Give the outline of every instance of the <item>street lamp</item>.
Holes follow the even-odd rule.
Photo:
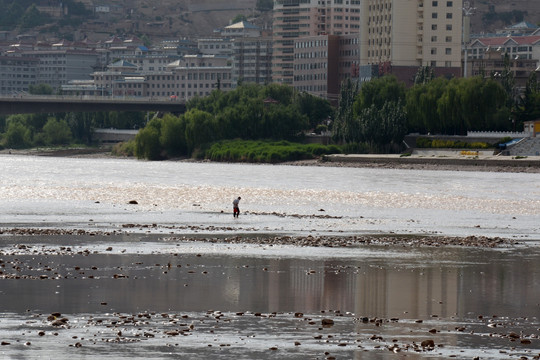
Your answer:
[[[468,70],[467,68],[468,54],[468,50],[467,46],[470,40],[470,17],[473,13],[476,8],[472,7],[469,1],[464,1],[462,11],[463,9],[463,14],[462,37],[462,44],[464,51],[464,70],[463,77],[466,78]]]

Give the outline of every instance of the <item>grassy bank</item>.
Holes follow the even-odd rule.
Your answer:
[[[307,144],[294,143],[286,141],[254,141],[232,140],[218,142],[211,145],[207,150],[203,152],[202,157],[213,161],[228,162],[276,163],[290,161],[313,159],[328,154],[342,153],[341,148],[335,145]]]

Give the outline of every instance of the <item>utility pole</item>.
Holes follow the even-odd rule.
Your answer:
[[[464,52],[464,65],[463,76],[465,79],[468,75],[468,70],[467,66],[468,60],[468,44],[470,41],[470,18],[476,9],[476,8],[472,7],[469,1],[464,1],[462,11],[463,9],[462,40],[462,44]]]

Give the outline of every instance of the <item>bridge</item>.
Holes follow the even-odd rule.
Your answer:
[[[169,112],[177,114],[185,113],[186,109],[185,102],[176,98],[167,98],[139,97],[135,98],[121,97],[107,98],[96,96],[54,96],[32,95],[0,96],[0,115],[40,113],[79,112],[122,111],[152,111]]]

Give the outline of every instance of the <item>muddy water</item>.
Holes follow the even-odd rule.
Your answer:
[[[540,240],[540,174],[502,173],[345,168],[166,162],[149,162],[115,159],[81,159],[32,157],[0,155],[0,219],[2,226],[27,226],[117,229],[119,224],[134,223],[166,225],[232,227],[238,231],[284,233],[292,234],[359,233],[441,234],[462,236],[475,235],[499,236],[524,240]],[[231,221],[232,199],[242,196],[240,207],[243,216],[235,222]],[[128,205],[129,201],[136,201],[138,205]]]
[[[71,359],[75,358],[146,359],[258,359],[262,358],[319,359],[449,359],[512,359],[524,356],[531,359],[540,354],[540,222],[540,179],[537,174],[503,174],[476,172],[361,169],[129,161],[110,159],[66,159],[10,156],[0,156],[0,228],[69,228],[119,232],[124,235],[51,237],[0,235],[0,359]],[[517,240],[522,244],[500,249],[402,247],[304,248],[289,246],[237,245],[179,241],[184,233],[190,236],[285,234],[299,235],[392,233],[406,234],[476,235],[501,236]],[[233,220],[230,212],[232,198],[242,196],[240,219]]]
[[[2,238],[0,297],[3,311],[0,320],[0,341],[7,343],[0,350],[5,358],[81,358],[85,357],[136,358],[298,358],[326,358],[395,359],[394,349],[410,358],[508,358],[539,355],[540,344],[540,249],[534,246],[493,249],[379,247],[375,246],[339,249],[298,248],[287,246],[268,246],[170,242],[161,236],[131,236],[119,237],[65,238]],[[47,316],[58,311],[68,322],[55,327]],[[413,348],[425,340],[434,340],[435,348]],[[332,326],[322,326],[323,319],[333,320]]]

